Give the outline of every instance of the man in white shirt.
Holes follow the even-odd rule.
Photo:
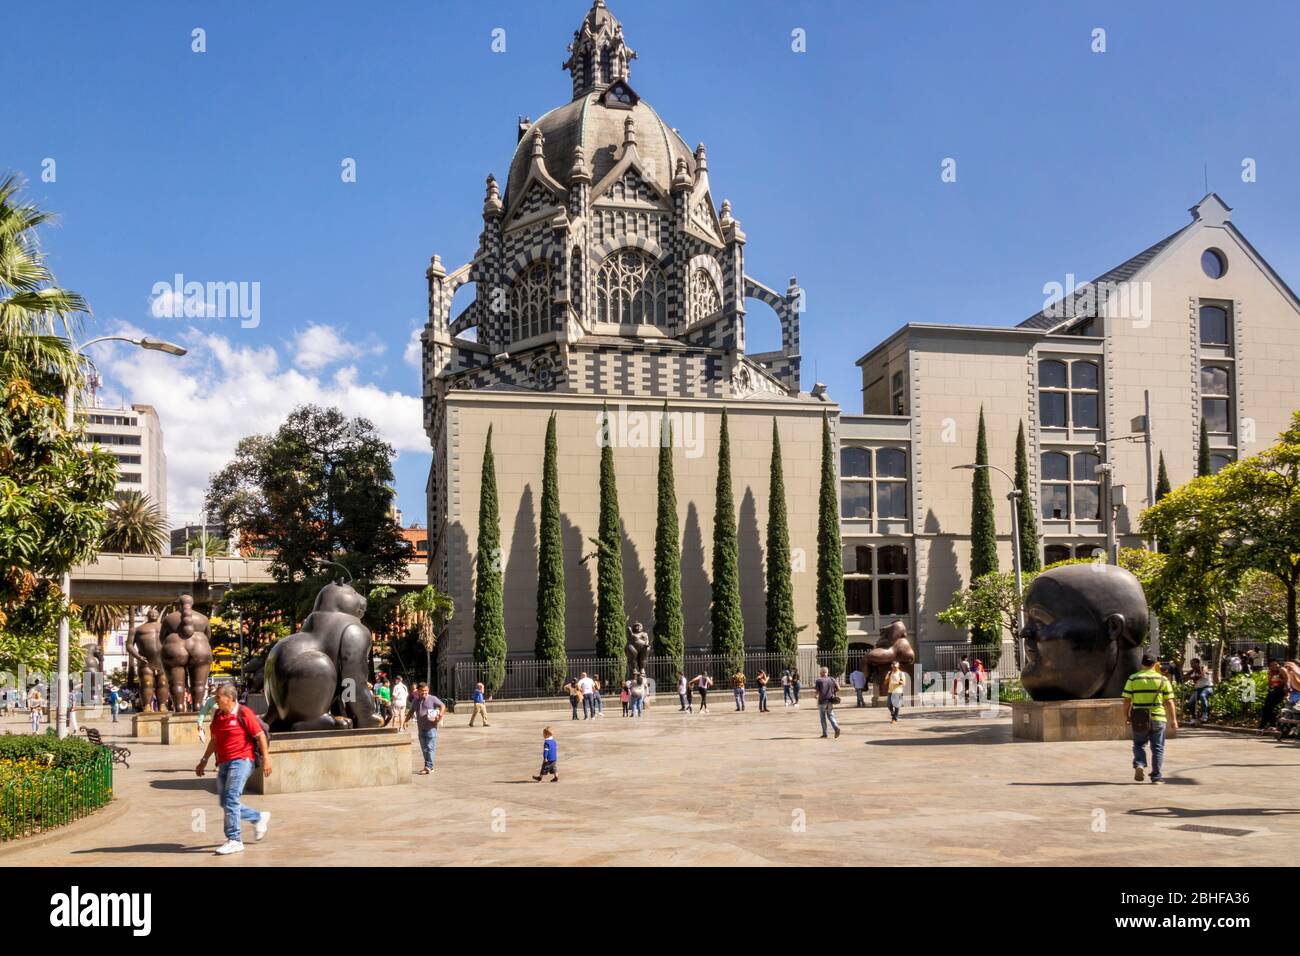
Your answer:
[[[594,718],[596,712],[594,698],[594,682],[586,672],[582,672],[578,683],[578,687],[582,698],[583,714],[583,719]]]
[[[864,700],[864,689],[866,685],[866,675],[859,669],[854,670],[850,675],[850,682],[855,691],[856,697],[856,707],[863,707],[867,706]]]
[[[409,691],[402,678],[398,677],[391,691],[392,716],[391,720],[393,725],[400,731],[405,729],[407,717],[407,707]]]

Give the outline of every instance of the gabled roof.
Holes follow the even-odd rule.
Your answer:
[[[1195,223],[1191,223],[1157,242],[1136,255],[1087,283],[1078,286],[1070,295],[1068,305],[1059,299],[1051,306],[1053,314],[1047,314],[1046,308],[1018,324],[1019,328],[1037,329],[1049,331],[1059,326],[1085,318],[1095,316],[1099,297],[1090,294],[1092,288],[1104,283],[1123,283],[1131,279]]]

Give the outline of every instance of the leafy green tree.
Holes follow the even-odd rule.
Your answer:
[[[987,574],[995,572],[999,569],[994,504],[992,495],[986,430],[983,407],[981,406],[978,427],[975,465],[972,480],[971,551],[970,580],[974,583]],[[976,626],[972,628],[972,643],[990,658],[1001,646],[1001,630],[989,627]]]
[[[713,566],[711,616],[713,653],[724,656],[729,669],[743,667],[745,648],[744,620],[741,605],[736,517],[732,488],[729,434],[727,412],[724,407],[721,416],[714,522],[712,562]]]
[[[667,401],[665,402],[661,422],[657,480],[657,510],[654,565],[655,569],[654,648],[656,655],[671,658],[681,667],[684,656],[684,627],[682,606],[680,532],[677,508],[672,451],[672,433]]]
[[[624,631],[626,623],[618,497],[612,445],[611,422],[607,406],[602,406],[601,452],[599,480],[599,517],[597,538],[591,540],[596,547],[597,577],[596,651],[598,656],[606,658],[621,658],[626,641]]]
[[[427,585],[422,589],[403,595],[399,602],[399,609],[413,620],[416,637],[426,656],[426,682],[432,683],[431,660],[439,634],[454,614],[454,601],[431,585]],[[504,642],[501,659],[504,660]],[[476,613],[476,636],[477,640],[477,617]]]
[[[489,692],[495,692],[504,681],[506,649],[503,595],[503,563],[500,542],[500,515],[492,443],[492,427],[489,426],[483,456],[476,560],[474,642],[473,659],[484,668],[484,682]]]
[[[37,241],[37,229],[52,217],[18,196],[19,180],[11,176],[0,182],[0,671],[53,670],[59,619],[76,612],[64,599],[58,584],[61,574],[92,555],[103,531],[116,479],[116,459],[110,454],[78,445],[82,430],[65,428],[65,387],[84,383],[83,367],[68,338],[77,330],[77,314],[88,309],[79,295],[58,287]],[[73,646],[70,663],[75,663],[81,648]]]
[[[1207,420],[1203,415],[1200,422],[1198,449],[1197,477],[1203,477],[1210,476],[1213,471]]]
[[[1222,509],[1223,532],[1229,541],[1233,559],[1239,566],[1272,574],[1285,591],[1287,608],[1288,658],[1295,659],[1300,651],[1300,627],[1297,620],[1297,593],[1300,582],[1300,410],[1275,444],[1259,454],[1228,465],[1212,478]]]
[[[1041,561],[1039,551],[1039,535],[1031,491],[1030,476],[1023,419],[1019,424],[1017,439],[1014,478],[1015,488],[1021,493],[1018,500],[1019,534],[1022,572],[1033,572],[1041,569]]]
[[[266,550],[272,557],[270,572],[278,582],[293,584],[328,578],[320,572],[323,562],[337,561],[363,584],[404,572],[410,552],[393,515],[393,449],[366,418],[347,418],[337,409],[305,405],[294,410],[274,434],[247,437],[238,443],[234,460],[210,479],[207,495],[208,512],[249,545]]]
[[[545,439],[541,501],[537,604],[537,634],[534,653],[537,660],[551,665],[545,682],[551,691],[558,691],[563,682],[566,663],[565,625],[566,605],[563,544],[558,479],[557,417],[553,412],[548,421]]]
[[[1166,468],[1163,452],[1159,452],[1159,457],[1158,470],[1155,491],[1155,500],[1157,503],[1170,493],[1172,489]]]
[[[842,544],[840,533],[839,497],[835,463],[836,456],[828,417],[823,411],[820,485],[818,504],[817,559],[817,644],[820,658],[834,675],[842,675],[846,667],[848,652],[847,626],[844,591]]]
[[[773,417],[766,551],[766,648],[768,652],[779,654],[784,666],[792,667],[796,664],[798,641],[798,628],[795,622],[790,543],[784,485],[782,453],[777,422]]]

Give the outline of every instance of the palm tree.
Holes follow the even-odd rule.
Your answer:
[[[224,538],[215,536],[207,536],[205,547],[202,536],[197,536],[189,539],[185,545],[186,553],[191,555],[197,553],[202,546],[207,557],[230,557],[228,540]]]
[[[454,611],[454,603],[451,598],[429,584],[420,590],[403,595],[399,603],[400,609],[414,619],[418,629],[418,638],[426,653],[426,682],[431,682],[431,655],[436,643],[439,629],[452,618]]]
[[[106,644],[107,635],[116,628],[126,614],[126,609],[118,605],[104,605],[96,604],[83,607],[81,615],[82,620],[86,627],[97,639],[101,653],[106,653],[107,649]]]
[[[54,216],[18,196],[22,183],[16,175],[9,175],[0,182],[0,380],[19,378],[45,379],[34,383],[43,390],[81,380],[81,360],[69,342],[77,326],[77,316],[90,310],[80,294],[57,287],[37,241],[36,228],[53,221]]]
[[[110,509],[106,528],[100,542],[100,550],[128,554],[159,554],[167,542],[166,519],[161,509],[142,493],[132,491],[123,493]],[[127,641],[131,641],[135,628],[135,605],[128,607],[128,626]],[[135,659],[128,654],[128,686],[135,686]]]
[[[139,492],[129,491],[122,493],[110,509],[107,525],[100,544],[102,550],[111,552],[129,554],[160,554],[168,539],[165,516],[160,507],[147,496]]]

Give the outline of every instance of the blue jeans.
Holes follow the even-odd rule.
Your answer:
[[[592,693],[583,694],[582,700],[583,714],[583,718],[587,719],[596,715],[596,709]]]
[[[758,690],[758,694],[760,711],[768,711],[767,694],[765,685],[760,684]]]
[[[640,696],[634,696],[630,699],[631,711],[632,716],[637,717],[642,717],[644,708],[644,697]]]
[[[593,695],[593,699],[596,711],[601,714],[603,714],[603,702],[601,693],[598,691],[594,691]]]
[[[433,767],[436,747],[437,731],[436,726],[428,729],[419,729],[418,736],[420,745],[424,758],[425,769],[432,771]]]
[[[112,722],[118,722],[118,716],[119,710],[117,704],[113,704],[111,707]]]
[[[903,696],[902,692],[895,692],[888,695],[888,705],[890,713],[892,719],[896,720],[898,718],[902,702]]]
[[[246,758],[242,758],[229,761],[218,766],[217,787],[220,802],[224,812],[224,834],[227,840],[241,842],[241,822],[245,820],[256,821],[261,817],[259,812],[242,803],[241,799],[247,780],[253,770],[254,760]]]
[[[688,709],[689,703],[688,695],[685,693],[679,693],[680,710],[684,711]]]
[[[1209,703],[1213,688],[1212,687],[1194,688],[1191,700],[1192,720],[1198,720],[1198,712],[1203,711],[1203,717],[1199,719],[1208,720],[1210,715]]]
[[[793,691],[791,685],[783,684],[782,688],[783,690],[783,703],[789,703],[793,701]]]
[[[1153,722],[1150,731],[1143,733],[1133,732],[1133,764],[1135,768],[1147,766],[1145,747],[1149,740],[1151,751],[1151,780],[1162,779],[1162,766],[1166,733],[1166,724],[1162,722]]]
[[[570,696],[570,700],[572,712],[572,720],[578,720],[578,710],[580,698],[576,696]]]
[[[793,696],[794,703],[798,704],[799,700],[799,696],[801,687],[800,683],[797,682],[792,684]]]
[[[834,714],[834,705],[829,703],[819,703],[819,714],[823,737],[827,736],[828,732],[828,723],[838,733],[840,729],[836,718]]]
[[[745,690],[742,688],[734,688],[733,690],[737,711],[743,711],[745,708]]]

